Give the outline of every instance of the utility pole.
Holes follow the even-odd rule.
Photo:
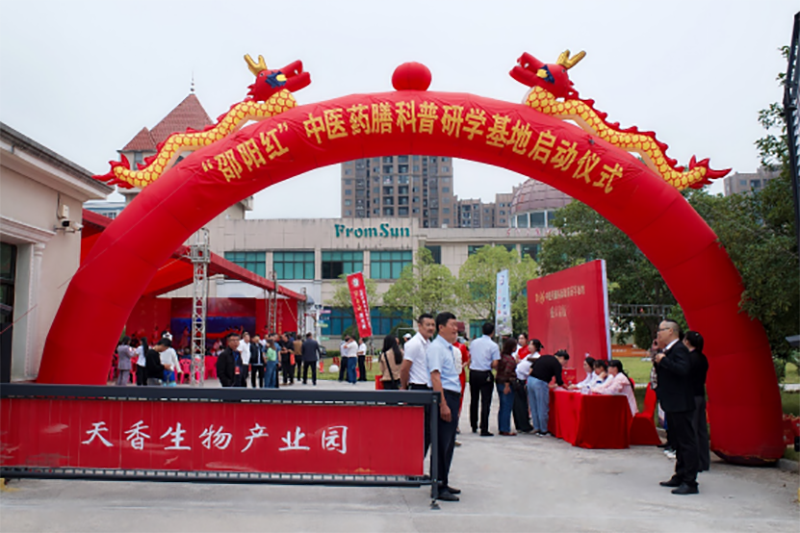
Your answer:
[[[205,228],[201,228],[195,235],[195,243],[190,248],[190,259],[193,269],[193,292],[191,326],[191,366],[190,383],[194,386],[204,384],[205,370],[206,329],[208,285],[208,266],[210,262],[209,241],[209,231]]]

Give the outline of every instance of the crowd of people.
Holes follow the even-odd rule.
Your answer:
[[[469,343],[462,324],[450,313],[441,313],[435,317],[425,313],[418,317],[416,335],[405,334],[402,345],[394,335],[385,336],[379,357],[381,388],[388,390],[426,390],[441,393],[439,424],[438,463],[438,499],[457,502],[460,490],[449,485],[449,471],[455,447],[468,367],[470,394],[469,418],[472,432],[484,437],[493,437],[488,427],[492,398],[496,390],[499,401],[497,425],[500,436],[516,436],[511,427],[512,416],[517,431],[544,437],[548,435],[550,390],[559,387],[585,394],[625,395],[632,415],[638,413],[633,382],[625,372],[621,361],[597,359],[588,356],[581,362],[586,376],[581,382],[564,385],[563,369],[570,356],[564,349],[545,355],[543,342],[526,334],[494,341],[494,324],[487,323],[482,326],[482,336]],[[705,382],[708,364],[703,352],[703,337],[692,330],[683,335],[677,323],[667,319],[660,324],[652,349],[653,367],[650,384],[665,415],[665,427],[668,436],[665,453],[677,459],[674,476],[660,485],[672,487],[675,494],[694,494],[698,493],[697,472],[709,469],[710,456],[705,410]],[[281,375],[283,385],[293,384],[295,377],[307,384],[309,369],[315,386],[322,349],[310,332],[302,339],[293,335],[272,333],[264,336],[233,332],[211,349],[217,356],[216,369],[222,387],[247,387],[248,379],[252,388],[278,388]],[[149,348],[146,337],[122,339],[117,349],[118,368],[117,385],[127,385],[136,360],[136,382],[140,385],[174,386],[181,368],[168,331]],[[341,348],[340,381],[366,381],[366,340],[345,334]],[[430,446],[430,412],[425,411],[425,454]],[[190,357],[188,348],[183,350],[182,357]]]
[[[245,331],[241,336],[237,333],[230,333],[226,339],[226,346],[218,352],[216,366],[217,376],[222,387],[247,387],[249,374],[251,388],[279,388],[281,380],[283,385],[292,385],[295,379],[295,370],[298,382],[302,379],[303,384],[308,384],[308,371],[311,370],[312,385],[317,385],[317,364],[322,354],[320,346],[311,333],[306,333],[304,340],[292,335],[273,333],[265,335],[263,339],[258,334],[251,336]]]

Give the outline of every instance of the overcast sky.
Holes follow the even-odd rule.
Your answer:
[[[783,97],[774,77],[787,67],[776,48],[789,42],[798,1],[698,1],[564,2],[442,1],[225,1],[0,1],[0,120],[93,173],[106,174],[109,160],[144,126],[151,128],[188,95],[193,75],[198,96],[212,120],[244,97],[253,78],[241,56],[262,54],[272,69],[301,58],[313,84],[294,95],[300,105],[350,94],[391,90],[391,73],[403,61],[420,61],[434,73],[431,90],[465,92],[520,103],[527,89],[507,74],[523,51],[547,62],[554,62],[561,50],[586,51],[588,56],[569,73],[582,97],[593,99],[610,120],[656,132],[659,139],[670,146],[668,154],[684,164],[694,153],[699,159],[711,157],[712,167],[752,173],[759,164],[753,141],[764,134],[756,120],[758,111]],[[273,218],[340,217],[339,166],[322,168],[259,193],[252,216]],[[454,164],[456,195],[493,201],[495,192],[506,192],[525,178],[509,171],[460,160]],[[710,190],[722,191],[720,182]]]

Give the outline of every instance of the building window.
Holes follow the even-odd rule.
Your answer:
[[[345,189],[344,193],[346,194],[344,195],[352,195],[352,189]]]
[[[343,216],[348,217],[352,216],[352,211],[350,210],[345,210]]]
[[[227,251],[223,254],[225,259],[262,277],[266,275],[265,268],[266,264],[265,257],[265,252],[261,251],[257,252],[245,252]]]
[[[448,187],[443,187],[442,189],[442,193],[448,193],[450,192],[450,188]]]
[[[380,195],[380,187],[374,187],[373,190],[373,194],[377,196],[378,195]]]
[[[383,212],[383,216],[390,217],[394,216],[394,211],[393,207],[384,207]]]
[[[556,212],[554,211],[547,211],[547,226],[550,227],[555,227]]]
[[[530,214],[530,227],[535,228],[545,227],[545,212],[535,212]]]
[[[413,171],[414,173],[418,173],[420,170],[420,169],[419,165],[413,165]]]
[[[447,166],[442,166],[441,169],[442,172],[447,172],[449,171],[449,167]]]
[[[352,200],[348,199],[347,198],[344,202],[344,205],[347,206],[351,206],[352,204]]]
[[[344,308],[326,308],[332,312],[328,315],[328,328],[323,329],[324,334],[328,334],[338,336],[340,335],[353,324],[353,313],[352,308],[348,307]]]
[[[383,163],[393,163],[393,157],[391,156],[384,156],[383,159]]]
[[[387,335],[399,324],[404,323],[410,327],[412,322],[411,315],[411,309],[395,310],[391,311],[378,307],[372,307],[370,310],[372,330],[374,336],[383,336]]]
[[[386,174],[391,174],[393,171],[393,167],[390,165],[384,165],[383,168],[383,173]]]
[[[406,265],[410,265],[413,260],[411,251],[373,251],[370,253],[371,265],[371,272],[370,277],[373,279],[399,279],[401,271]]]
[[[408,207],[398,207],[398,216],[406,216],[409,214]]]
[[[522,257],[529,256],[535,261],[542,246],[538,243],[532,243],[530,244],[521,244],[521,251]]]
[[[525,214],[517,215],[517,223],[516,227],[519,228],[527,228],[528,226],[528,215],[527,213]]]
[[[443,208],[442,210],[442,214],[448,214],[450,213],[450,209],[448,208]]]
[[[419,213],[419,208],[415,207],[412,209],[412,213],[417,214]]]
[[[380,215],[380,208],[374,208],[373,210],[373,214],[376,215]]]
[[[398,157],[398,163],[407,163],[408,161],[408,156],[406,155],[401,155],[399,156]]]
[[[314,280],[314,252],[303,252],[279,251],[273,253],[273,266],[278,280]]]
[[[471,256],[475,254],[479,250],[485,246],[489,246],[487,245],[482,244],[480,245],[469,245],[468,248],[468,256]]]
[[[390,196],[386,196],[384,197],[383,198],[383,204],[386,205],[390,205],[388,206],[394,205],[394,198]]]
[[[393,195],[394,193],[394,188],[391,186],[385,186],[383,189],[383,194],[386,195]]]
[[[347,275],[363,270],[363,252],[359,251],[322,251],[322,279],[336,279],[343,274]]]
[[[447,196],[443,198],[443,203],[448,204],[450,203],[450,197]]]
[[[402,185],[406,185],[409,184],[409,176],[405,175],[402,175],[398,176],[398,184]]]
[[[448,226],[450,223],[450,219],[448,218],[444,218],[443,221],[443,226]]]

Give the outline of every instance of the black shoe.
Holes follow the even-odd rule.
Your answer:
[[[438,500],[443,501],[457,502],[460,501],[459,497],[446,490],[440,491],[437,497]]]
[[[669,479],[671,480],[659,482],[661,483],[658,484],[663,487],[679,487],[683,484],[679,481],[674,479]]]
[[[459,489],[454,487],[448,486],[444,488],[444,490],[451,493],[452,494],[457,495],[461,493],[462,491]]]
[[[481,432],[480,435],[482,437],[493,437],[494,435],[493,433],[486,431],[488,432]]]
[[[544,437],[552,435],[552,434],[546,431],[544,432],[543,432],[540,431],[535,434],[539,437]]]
[[[699,494],[699,490],[697,485],[691,486],[685,483],[683,483],[677,488],[671,491],[672,494],[681,495]]]
[[[478,432],[477,428],[472,428],[472,432],[473,434]]]

